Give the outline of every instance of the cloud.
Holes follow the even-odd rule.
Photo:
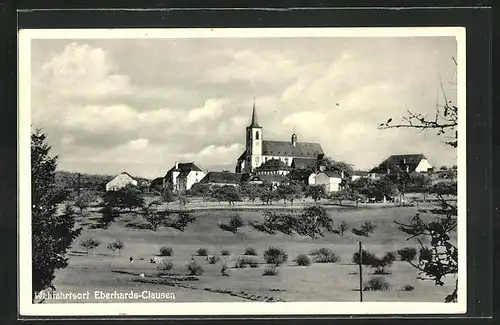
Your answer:
[[[215,162],[223,161],[228,162],[233,162],[235,165],[237,159],[244,149],[244,146],[240,143],[233,143],[232,145],[226,146],[209,145],[198,152],[193,153],[193,152],[179,155],[181,159],[193,160],[200,163],[206,165],[211,165]]]
[[[439,77],[444,80],[447,96],[455,102],[457,92],[447,82],[456,82],[455,69],[451,57],[456,55],[456,46],[454,38],[358,38],[354,39],[326,38],[238,39],[84,40],[73,41],[59,40],[34,40],[32,49],[32,125],[43,127],[48,134],[54,153],[60,156],[60,168],[98,173],[116,173],[126,170],[133,174],[151,177],[162,175],[177,160],[195,160],[207,169],[233,165],[245,148],[245,128],[249,123],[254,96],[264,139],[287,141],[295,128],[300,141],[320,142],[328,156],[348,161],[358,168],[369,168],[394,152],[422,152],[435,164],[452,164],[456,158],[456,151],[442,144],[441,139],[430,132],[426,133],[413,130],[377,130],[378,125],[390,117],[396,121],[405,115],[407,110],[431,115],[436,105],[436,91],[440,88]]]
[[[222,114],[224,107],[231,102],[227,99],[217,99],[211,98],[207,99],[203,107],[197,108],[190,111],[188,115],[188,122],[204,121],[207,119],[216,119]]]

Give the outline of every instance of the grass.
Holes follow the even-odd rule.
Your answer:
[[[324,237],[313,240],[307,237],[285,235],[280,233],[272,235],[261,232],[252,227],[243,227],[235,234],[219,229],[219,223],[228,223],[234,212],[228,209],[196,211],[197,222],[188,225],[183,232],[169,227],[161,228],[155,232],[125,226],[132,222],[141,222],[141,216],[135,213],[124,213],[106,229],[88,229],[95,220],[88,220],[100,215],[89,208],[90,217],[81,221],[88,224],[71,249],[68,268],[57,271],[54,284],[59,291],[106,290],[136,290],[137,284],[133,283],[130,275],[112,273],[117,270],[154,275],[158,272],[157,265],[148,262],[151,254],[167,243],[175,247],[175,252],[169,259],[173,264],[170,274],[186,275],[189,271],[186,267],[192,256],[200,247],[210,252],[221,252],[223,262],[212,265],[206,262],[204,256],[193,256],[195,262],[205,270],[198,281],[189,284],[201,290],[178,288],[176,301],[193,302],[246,301],[237,297],[205,291],[202,288],[215,288],[234,291],[242,290],[257,295],[269,295],[289,301],[357,301],[359,293],[354,290],[359,286],[358,277],[348,274],[357,271],[357,266],[350,263],[352,256],[357,249],[358,241],[362,240],[364,248],[382,257],[387,251],[395,251],[406,246],[419,247],[418,242],[406,241],[407,235],[401,232],[393,221],[409,222],[417,210],[413,207],[353,208],[328,207],[328,211],[335,221],[348,220],[350,227],[359,228],[368,219],[378,228],[370,237],[359,237],[347,232],[342,236],[326,232]],[[295,263],[283,264],[279,267],[279,281],[273,276],[262,276],[263,272],[269,265],[253,268],[231,269],[228,276],[221,276],[221,268],[224,262],[232,267],[245,249],[250,246],[262,255],[256,258],[263,264],[262,253],[271,246],[281,248],[291,257],[324,247],[332,247],[341,260],[337,263],[315,263],[305,268],[295,267]],[[446,280],[443,287],[436,286],[430,281],[417,281],[418,271],[405,262],[396,261],[391,268],[390,284],[398,289],[409,283],[416,289],[412,292],[397,290],[367,292],[364,299],[368,301],[433,301],[442,302],[445,296],[453,290],[453,281]],[[82,250],[79,246],[80,239],[90,237],[107,244],[119,237],[127,248],[121,256],[111,254],[104,244],[96,248],[93,254],[76,254]],[[255,209],[238,212],[247,223],[262,220],[262,210]],[[153,284],[141,283],[141,289],[162,292],[166,288]],[[132,256],[135,260],[132,265],[127,259]],[[433,217],[423,213],[421,217]],[[223,254],[221,250],[226,250],[228,255]],[[277,288],[283,291],[270,291]],[[140,257],[146,258],[141,262]]]

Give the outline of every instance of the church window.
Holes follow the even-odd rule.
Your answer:
[[[256,134],[256,138],[258,141],[259,137],[259,131],[257,131]]]

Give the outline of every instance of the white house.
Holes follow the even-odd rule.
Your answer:
[[[182,163],[176,162],[174,166],[167,173],[164,178],[163,183],[164,186],[171,186],[174,191],[183,191],[188,190],[196,183],[202,180],[206,176],[206,171],[195,163],[193,162]]]
[[[326,194],[327,193],[340,191],[341,187],[342,177],[341,173],[339,173],[335,171],[325,171],[317,174],[316,173],[315,180],[315,185],[324,185]]]
[[[109,182],[106,185],[106,191],[116,191],[129,185],[137,186],[138,184],[137,180],[136,180],[126,172],[122,172],[122,173],[118,175]]]
[[[351,176],[351,181],[353,181],[353,182],[361,178],[365,178],[369,177],[369,176],[368,172],[364,171],[354,171],[352,175]]]

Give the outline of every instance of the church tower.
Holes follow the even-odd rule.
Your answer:
[[[246,152],[247,152],[245,165],[244,172],[248,173],[253,171],[262,164],[262,151],[263,129],[258,123],[257,114],[255,104],[255,98],[254,100],[251,123],[246,129]]]

